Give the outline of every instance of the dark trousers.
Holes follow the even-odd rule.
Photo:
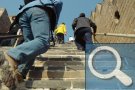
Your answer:
[[[60,44],[64,44],[64,34],[62,33],[57,33],[57,42]]]
[[[86,49],[86,44],[92,44],[93,43],[92,40],[92,36],[91,29],[89,28],[81,28],[75,32],[75,43],[78,49],[80,49],[80,48],[84,50]]]

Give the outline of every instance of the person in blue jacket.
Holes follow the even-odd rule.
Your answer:
[[[15,85],[16,81],[19,82],[20,82],[24,79],[25,79],[28,72],[28,71],[33,64],[36,57],[37,56],[47,51],[49,47],[49,34],[50,30],[53,30],[57,24],[62,8],[63,3],[59,0],[24,0],[25,5],[23,7],[19,12],[19,13],[17,16],[17,20],[22,30],[24,39],[25,40],[22,44],[17,46],[17,47],[11,49],[6,52],[0,52],[0,64],[2,67],[2,72],[1,70],[2,76],[2,81],[5,85],[11,89],[15,88],[16,84]],[[4,63],[8,61],[8,63]]]

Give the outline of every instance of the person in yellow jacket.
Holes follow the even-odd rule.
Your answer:
[[[56,28],[54,32],[57,37],[57,42],[60,44],[64,44],[64,35],[66,35],[67,31],[66,30],[66,26],[64,22],[62,23]]]

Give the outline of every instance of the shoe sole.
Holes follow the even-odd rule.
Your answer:
[[[14,75],[14,71],[13,70],[6,59],[4,55],[4,52],[0,52],[0,64],[1,70],[0,74],[1,72],[1,77],[2,83],[6,85],[10,90],[15,90],[16,86],[16,79]]]
[[[1,74],[2,78],[2,82],[9,88],[12,90],[16,90],[15,89],[20,83],[24,82],[24,80],[22,76],[17,69],[15,71],[11,70],[10,66],[8,65],[6,66],[5,64],[2,68]],[[8,78],[7,79],[7,77],[8,77]]]

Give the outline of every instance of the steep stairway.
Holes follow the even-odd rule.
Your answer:
[[[57,45],[54,47],[50,47],[50,49],[45,53],[37,57],[35,62],[31,69],[27,75],[27,77],[25,81],[25,83],[20,84],[16,90],[83,90],[85,87],[85,55],[84,51],[78,51],[74,43],[68,43],[64,44],[61,44]],[[6,50],[7,50],[6,46],[5,48],[2,48]]]

